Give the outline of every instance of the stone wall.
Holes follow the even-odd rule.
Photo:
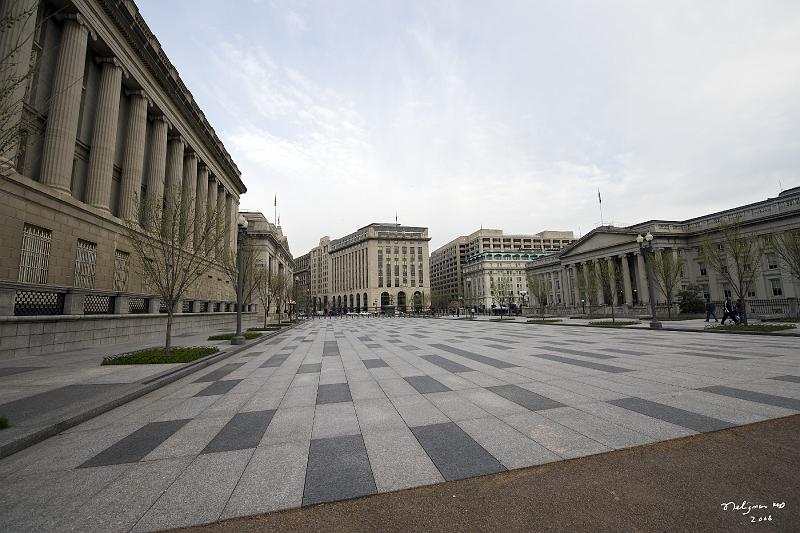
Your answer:
[[[166,329],[166,314],[80,316],[0,317],[0,360],[62,352],[103,344],[111,346],[136,341],[151,342],[164,336]],[[229,328],[234,332],[236,321],[236,313],[195,313],[174,315],[172,331],[174,344],[181,344],[175,335],[193,332],[207,332],[211,335],[221,328]],[[243,316],[243,328],[259,325],[260,315],[256,312],[245,312]]]

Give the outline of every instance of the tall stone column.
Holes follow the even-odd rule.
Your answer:
[[[82,86],[89,29],[81,15],[65,15],[63,25],[51,90],[51,96],[43,144],[40,182],[65,192],[71,193],[71,182],[82,91]]]
[[[197,174],[196,187],[196,195],[194,223],[194,248],[197,250],[201,242],[208,237],[204,235],[205,229],[207,212],[208,208],[207,202],[208,196],[208,168],[202,163],[200,163]]]
[[[135,220],[137,216],[137,203],[145,199],[139,198],[144,166],[144,158],[145,138],[147,122],[147,112],[149,101],[143,91],[131,91],[127,93],[130,98],[130,105],[122,165],[121,185],[119,207],[119,217],[125,220]]]
[[[6,21],[13,20],[18,22],[0,32],[0,56],[4,65],[0,72],[0,86],[9,93],[3,96],[5,101],[3,107],[4,120],[0,127],[0,139],[10,139],[10,143],[4,141],[0,155],[0,165],[6,168],[6,161],[12,167],[19,148],[19,129],[27,83],[27,75],[29,67],[37,16],[38,0],[10,0],[0,2],[0,20]]]
[[[231,227],[235,222],[235,218],[233,215],[233,195],[226,192],[225,196],[224,213],[224,223],[222,227],[223,235],[223,254],[228,257],[234,249],[235,241],[231,239],[232,234]]]
[[[637,259],[638,285],[639,304],[645,305],[649,304],[649,293],[647,287],[647,279],[645,261],[641,252],[637,252],[636,255]]]
[[[146,229],[153,230],[152,210],[156,209],[160,211],[163,205],[166,162],[169,122],[163,115],[152,118],[152,132],[150,146],[149,160],[147,164],[146,177],[147,188],[146,193],[146,218],[143,222]]]
[[[578,278],[579,272],[577,263],[574,263],[571,267],[573,276],[572,277],[572,288],[574,300],[573,305],[580,305],[580,291],[579,287]]]
[[[612,300],[610,305],[616,306],[619,304],[618,300],[618,296],[616,282],[616,278],[615,274],[617,269],[614,257],[607,257],[606,260],[608,264],[609,269],[610,281],[610,289]]]
[[[603,284],[598,282],[597,284],[596,282],[597,302],[600,305],[606,305],[609,303],[605,301],[604,295]],[[593,274],[595,275],[595,279],[599,281],[602,279],[600,275],[600,262],[604,259],[600,258],[592,262],[593,268]]]
[[[225,260],[224,251],[230,248],[225,248],[226,234],[224,228],[226,228],[226,219],[228,216],[229,211],[226,211],[226,200],[227,192],[222,184],[217,192],[217,203],[216,208],[217,216],[216,247],[215,257],[219,261]]]
[[[217,212],[217,193],[218,187],[216,179],[212,176],[209,176],[207,203],[206,220],[214,220]],[[215,239],[215,235],[208,235],[206,243],[206,252],[212,260],[216,257],[216,248],[214,245]],[[215,233],[216,221],[214,228],[209,228]]]
[[[116,142],[117,125],[119,114],[120,97],[123,72],[121,64],[114,58],[103,58],[98,60],[101,66],[101,71],[97,98],[97,102],[88,167],[86,186],[86,203],[105,211],[110,212],[110,198]]]
[[[193,226],[196,218],[194,212],[196,199],[197,175],[197,155],[192,152],[185,155],[183,165],[183,171],[181,201],[181,231],[185,238],[187,247],[193,250],[193,240],[195,229]]]
[[[180,220],[180,214],[175,212],[178,206],[181,190],[184,159],[184,152],[185,144],[179,135],[170,138],[168,143],[164,189],[165,206],[164,211],[164,219],[168,225],[173,225]],[[180,227],[168,228],[176,232]]]
[[[624,292],[625,304],[629,306],[633,304],[632,290],[630,274],[630,267],[628,261],[628,257],[625,253],[619,256],[622,264],[622,273]]]
[[[591,299],[595,296],[590,294],[590,289],[591,285],[590,278],[593,274],[593,263],[590,259],[589,261],[584,261],[582,267],[582,273],[584,277],[585,288],[586,296],[585,294],[587,300]]]

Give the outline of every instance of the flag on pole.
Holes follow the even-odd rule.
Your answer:
[[[600,190],[598,187],[598,200],[600,204],[602,203],[601,194],[600,195]]]
[[[274,203],[275,208],[277,205],[277,194],[275,194]]]

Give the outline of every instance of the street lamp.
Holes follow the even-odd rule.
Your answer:
[[[652,280],[653,276],[652,267],[652,254],[654,253],[652,245],[653,236],[649,231],[644,237],[640,234],[636,236],[636,241],[639,245],[639,247],[645,261],[647,280],[647,286],[651,310],[651,316],[650,329],[661,329],[662,325],[658,320],[656,314],[656,306],[654,289]]]
[[[521,297],[521,301],[520,314],[521,316],[524,312],[525,299],[527,295],[527,291],[523,290],[518,292]]]
[[[248,222],[246,218],[240,214],[237,221],[238,230],[237,235],[237,282],[236,293],[237,299],[236,334],[231,340],[231,344],[236,345],[240,345],[245,343],[245,338],[242,333],[242,319],[241,315],[242,308],[244,277],[244,243],[246,236],[246,230],[248,226]]]

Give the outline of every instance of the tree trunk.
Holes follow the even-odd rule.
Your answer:
[[[268,328],[267,327],[267,311],[265,307],[264,316],[264,329]]]
[[[168,304],[167,317],[167,326],[166,331],[165,346],[164,351],[165,357],[169,357],[171,349],[171,334],[173,315],[173,310],[172,305]]]
[[[612,319],[612,323],[615,323],[615,310],[613,302],[613,300],[612,299],[611,309]]]

